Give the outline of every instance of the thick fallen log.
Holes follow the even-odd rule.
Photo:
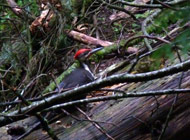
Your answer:
[[[164,96],[149,97],[133,98],[129,98],[121,100],[113,101],[109,101],[101,103],[86,113],[91,115],[92,120],[108,122],[109,123],[99,123],[105,130],[109,135],[116,139],[123,139],[128,140],[135,139],[158,139],[165,122],[167,116],[173,102],[175,95],[168,95],[170,96],[162,95]],[[54,128],[55,132],[60,139],[68,140],[72,140],[85,139],[85,140],[94,139],[103,140],[108,138],[105,135],[98,131],[96,127],[93,126],[91,122],[76,121],[72,119],[68,116],[61,119],[61,123],[57,124],[55,123],[50,127]],[[190,123],[189,119],[190,115],[189,104],[190,94],[180,94],[171,116],[170,115],[170,120],[163,138],[167,140],[172,139],[184,139],[190,137],[189,131]],[[181,74],[171,76],[159,79],[142,84],[143,83],[131,84],[128,85],[124,88],[130,90],[135,88],[135,91],[159,90],[166,89],[174,88],[178,87],[179,81]],[[30,134],[25,140],[34,139],[40,140],[45,139],[49,139],[47,135],[41,130],[37,130]],[[183,79],[182,83],[182,88],[189,88],[190,86],[189,79],[190,81],[190,72],[186,72]]]

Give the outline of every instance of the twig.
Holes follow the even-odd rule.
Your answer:
[[[151,115],[149,116],[151,116],[159,109],[160,105],[160,104],[157,98],[155,97],[157,96],[153,96],[156,102],[156,108],[151,111]]]
[[[144,35],[149,36],[149,35],[146,30],[146,27],[149,21],[153,19],[154,17],[158,15],[159,12],[160,14],[161,10],[159,10],[161,9],[157,10],[151,15],[146,18],[142,23],[141,28]],[[152,49],[152,48],[147,38],[144,38],[145,43],[147,47],[149,50],[150,52]]]
[[[41,124],[44,129],[53,140],[59,140],[59,139],[54,133],[52,129],[50,128],[46,119],[42,117],[43,116],[39,113],[35,113],[33,114],[37,117]],[[30,103],[26,101],[24,97],[16,92],[14,92],[18,97],[20,99],[24,102],[23,103],[29,106],[30,104]]]
[[[57,88],[55,89],[58,89],[58,93],[62,92],[61,91],[60,87],[56,81],[56,79],[54,75],[52,73],[50,76],[53,81],[55,84]]]
[[[24,20],[24,19],[28,19],[29,17],[30,20],[34,20],[36,18],[32,16],[30,12],[25,10],[24,8],[30,5],[31,4],[28,4],[23,7],[19,7],[15,1],[13,0],[6,0],[6,1],[8,5],[2,4],[0,4],[0,5],[11,9],[15,15],[16,15],[20,18]],[[27,14],[28,13],[30,14]]]
[[[43,128],[53,140],[59,140],[59,139],[54,133],[52,129],[50,128],[46,119],[42,117],[40,113],[36,113],[35,116],[37,117],[41,124]]]
[[[103,123],[112,125],[116,127],[120,127],[115,124],[110,122],[100,121],[93,120],[83,119],[77,117],[73,115],[64,109],[61,109],[65,114],[69,116],[78,121],[86,121],[90,122]]]
[[[114,2],[117,3],[121,3],[121,4],[133,7],[144,8],[154,8],[152,9],[157,8],[162,8],[164,7],[160,4],[139,4],[125,1],[117,0],[119,1]]]
[[[134,68],[138,62],[140,58],[137,54],[135,60],[131,66],[128,70],[127,73],[131,73]]]
[[[175,8],[170,6],[169,4],[162,2],[159,0],[155,0],[164,7],[170,9],[177,11],[178,9]]]
[[[125,24],[122,28],[120,32],[120,34],[119,38],[117,42],[117,50],[119,54],[121,53],[120,50],[120,45],[121,39],[123,35],[123,32],[127,24]]]
[[[46,74],[41,74],[37,76],[28,83],[30,84],[27,84],[25,88],[22,90],[20,94],[17,94],[17,98],[12,102],[4,103],[0,103],[0,106],[8,106],[8,108],[7,108],[2,112],[5,112],[11,108],[11,105],[17,104],[22,102],[21,101],[25,100],[25,103],[29,103],[29,100],[24,99],[24,98],[17,102],[17,101],[20,97],[21,99],[27,89],[39,78],[43,76],[46,76]]]
[[[139,22],[139,20],[133,15],[135,14],[133,14],[129,11],[123,8],[119,7],[115,5],[113,5],[109,3],[107,3],[107,2],[103,0],[98,0],[100,1],[104,4],[109,8],[110,8],[124,12],[129,15],[135,20]]]
[[[7,70],[2,70],[1,68],[0,72],[1,71],[5,72],[1,78],[0,76],[0,79],[4,79],[6,76],[10,71],[12,67],[11,65]]]
[[[137,35],[139,36],[135,36],[131,37],[126,41],[124,46],[127,46],[128,43],[136,39],[141,38],[145,38],[152,39],[156,40],[161,41],[164,43],[169,44],[171,44],[171,42],[167,40],[156,36],[144,35]]]
[[[21,32],[16,25],[14,20],[9,18],[6,19],[8,20],[12,23],[19,35],[19,36],[25,45],[29,45],[28,44],[23,37],[21,33]]]
[[[169,122],[170,117],[173,111],[175,105],[177,101],[177,97],[179,96],[175,95],[174,100],[168,114],[165,122],[160,135],[159,136],[158,140],[161,140],[164,134]]]
[[[83,111],[78,107],[76,107],[78,111],[82,113],[87,119],[91,121],[94,126],[107,137],[112,140],[116,140],[111,136],[104,130],[103,129],[97,122],[92,121],[92,119]]]
[[[94,0],[90,5],[90,7],[89,5],[84,15],[84,17],[87,17],[91,14],[99,10],[100,9],[102,4],[97,8],[94,10],[90,12],[89,12],[91,8],[92,10],[93,5],[98,1]]]
[[[176,103],[178,98],[178,94],[176,94],[173,101],[172,105],[167,116],[166,120],[164,124],[164,127],[163,127],[160,135],[159,136],[158,140],[161,140],[165,132],[167,127],[172,113],[173,113],[174,107]],[[180,78],[178,85],[178,88],[181,89],[181,85],[184,73],[185,72],[182,72]],[[179,53],[177,46],[173,46],[177,48],[174,48],[176,51],[179,61],[182,62],[182,59]]]
[[[40,124],[42,123],[38,122],[31,127],[30,128],[29,130],[24,133],[24,134],[20,136],[16,139],[14,140],[20,140],[27,136],[40,126]]]
[[[179,3],[187,1],[188,0],[181,0],[175,1],[167,2],[163,4],[164,3],[160,4],[162,3],[158,4],[141,4],[133,3],[125,1],[117,0],[119,1],[114,2],[117,3],[121,3],[125,5],[134,7],[143,8],[164,8],[164,7],[168,8],[172,6],[175,5],[179,4]],[[169,6],[169,7],[164,6],[166,5]]]
[[[23,19],[23,11],[22,10],[17,4],[14,0],[6,0],[7,4],[10,6],[9,9],[10,7],[13,12],[14,13],[19,17],[22,19]]]

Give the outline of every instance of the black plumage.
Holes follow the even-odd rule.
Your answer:
[[[90,72],[85,69],[81,67],[79,68],[78,68],[73,71],[67,76],[66,77],[59,85],[59,89],[61,90],[65,89],[66,90],[72,89],[79,86],[84,85],[91,82],[95,80],[93,76],[92,76]],[[58,91],[58,88],[55,90]]]

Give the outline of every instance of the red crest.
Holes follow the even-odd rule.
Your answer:
[[[92,50],[90,49],[81,49],[77,51],[74,57],[74,59],[77,59],[79,55],[85,52],[88,52]]]

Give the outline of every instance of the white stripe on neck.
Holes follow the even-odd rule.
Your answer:
[[[82,64],[85,70],[89,72],[91,75],[91,76],[95,78],[94,74],[92,72],[89,68],[87,64],[83,63]]]

